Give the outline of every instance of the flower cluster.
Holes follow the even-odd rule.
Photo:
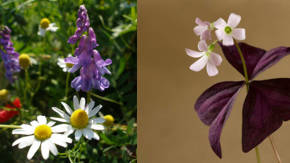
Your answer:
[[[21,103],[19,98],[15,98],[15,100],[11,103],[6,104],[5,106],[6,108],[5,110],[3,109],[4,110],[0,110],[0,123],[4,123],[8,121],[15,116],[19,114],[18,108],[19,110],[21,107]],[[10,110],[6,110],[6,109],[8,109]]]
[[[67,143],[72,143],[72,139],[67,137],[73,133],[76,141],[79,141],[82,136],[89,140],[93,139],[98,140],[100,139],[99,135],[93,130],[98,130],[96,131],[104,130],[104,126],[101,124],[105,122],[105,118],[97,118],[95,117],[102,107],[102,104],[95,107],[95,102],[93,101],[86,105],[86,100],[82,97],[79,102],[78,97],[74,96],[73,99],[74,110],[67,104],[63,102],[61,103],[64,107],[66,112],[65,112],[58,108],[54,107],[51,109],[56,112],[60,117],[51,117],[51,119],[63,123],[55,126],[55,122],[53,121],[47,122],[47,118],[44,116],[38,116],[36,121],[32,121],[30,125],[26,124],[21,125],[21,129],[16,129],[11,132],[14,134],[26,135],[27,136],[18,139],[11,145],[13,146],[17,145],[21,149],[31,145],[26,158],[31,159],[39,148],[41,148],[41,153],[44,159],[48,159],[50,151],[55,156],[59,153],[55,145],[58,145],[63,147],[67,147]]]
[[[44,18],[40,21],[38,35],[43,37],[47,31],[55,32],[59,29],[58,28],[55,23],[51,23],[49,19],[48,18]]]
[[[99,52],[93,48],[95,48],[98,46],[95,33],[92,27],[90,27],[89,17],[88,16],[87,11],[84,5],[81,5],[78,14],[78,18],[76,23],[77,25],[77,29],[74,35],[69,38],[68,43],[75,44],[79,39],[79,44],[77,49],[75,50],[74,57],[69,57],[65,58],[65,62],[74,65],[68,71],[73,73],[80,69],[80,75],[78,76],[72,81],[71,86],[78,91],[81,90],[87,92],[93,89],[97,89],[103,91],[109,87],[110,83],[103,75],[107,74],[111,74],[109,70],[105,67],[112,63],[111,59],[103,60]],[[83,34],[87,31],[87,35]]]
[[[213,52],[215,45],[218,41],[222,41],[222,45],[229,46],[234,45],[234,39],[239,40],[245,40],[246,36],[245,35],[245,29],[241,28],[236,28],[239,23],[242,17],[236,14],[231,13],[229,17],[228,22],[225,22],[224,19],[220,18],[215,22],[211,23],[207,21],[203,21],[196,17],[196,21],[197,26],[193,30],[196,35],[200,37],[201,40],[198,44],[198,48],[200,52],[189,49],[186,49],[186,53],[190,56],[196,58],[201,58],[191,65],[190,68],[193,71],[201,71],[206,65],[206,69],[209,76],[214,76],[218,74],[217,66],[221,65],[222,59],[219,54]],[[212,40],[211,32],[215,30],[216,38],[218,39],[213,41]],[[206,41],[212,41],[208,46]]]
[[[11,31],[8,27],[4,26],[6,27],[0,27],[0,51],[1,57],[4,63],[5,71],[6,69],[5,74],[6,78],[11,82],[12,82],[16,79],[13,76],[14,73],[20,71],[20,68],[18,60],[19,55],[15,50],[11,41],[10,35]]]

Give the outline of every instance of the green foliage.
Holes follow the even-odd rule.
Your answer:
[[[32,65],[28,70],[29,76],[28,83],[25,82],[25,73],[23,70],[17,74],[18,80],[12,85],[8,83],[3,74],[4,69],[0,59],[0,89],[5,88],[9,90],[12,97],[20,97],[23,104],[21,115],[10,120],[7,124],[18,124],[26,123],[36,118],[36,115],[43,115],[50,116],[55,115],[50,108],[54,106],[60,107],[60,101],[65,101],[72,106],[72,95],[84,96],[88,96],[98,103],[103,105],[102,114],[112,114],[116,120],[114,126],[108,129],[103,133],[99,133],[101,137],[100,141],[94,141],[82,140],[79,144],[75,143],[69,146],[70,151],[65,151],[59,148],[61,154],[57,157],[50,156],[50,162],[68,162],[69,157],[70,161],[81,162],[98,162],[102,163],[113,162],[122,162],[120,163],[136,162],[137,134],[136,128],[137,100],[137,19],[136,0],[85,0],[81,1],[63,0],[0,0],[0,25],[7,25],[12,31],[12,41],[17,52],[21,53],[26,53],[36,60],[37,63]],[[87,9],[91,24],[96,34],[97,40],[100,46],[97,49],[104,59],[111,58],[113,62],[109,67],[112,74],[105,77],[110,80],[111,84],[110,88],[102,92],[95,90],[89,94],[77,92],[69,86],[67,99],[65,93],[67,73],[63,72],[61,68],[56,64],[59,57],[66,57],[74,52],[76,45],[71,45],[67,43],[68,38],[76,31],[76,22],[78,9],[80,4],[84,4]],[[0,149],[1,162],[22,162],[26,159],[27,149],[20,150],[11,146],[12,142],[18,137],[11,135],[11,130],[5,129],[0,129],[0,140],[1,144]],[[39,24],[42,18],[47,18],[59,28],[56,32],[47,31],[44,38],[37,35]],[[42,159],[39,152],[33,159],[37,162],[41,162]],[[24,102],[24,88],[27,88],[27,98]],[[78,74],[71,74],[69,79],[71,80]]]

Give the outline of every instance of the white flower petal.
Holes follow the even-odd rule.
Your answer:
[[[82,132],[80,130],[76,130],[75,133],[75,137],[76,141],[79,141],[82,135]]]
[[[223,29],[219,29],[215,31],[215,33],[217,37],[217,38],[219,41],[222,40],[225,34],[224,30]]]
[[[214,76],[218,74],[218,69],[215,67],[217,66],[209,62],[207,64],[207,69],[206,67],[208,75],[210,76]]]
[[[68,128],[67,132],[64,134],[68,136],[74,132],[74,131],[73,127],[69,125]]]
[[[54,156],[57,156],[58,154],[58,150],[55,145],[54,142],[53,144],[49,138],[50,143],[49,148],[49,149]]]
[[[84,137],[88,139],[89,140],[91,140],[93,138],[93,134],[94,135],[92,130],[85,128],[85,130],[84,128],[82,132],[84,136]]]
[[[45,116],[40,116],[42,115],[38,116],[37,117],[38,122],[40,125],[48,123],[47,122],[47,120]]]
[[[14,129],[12,132],[12,134],[25,135],[30,135],[34,133],[34,131],[33,130],[19,129]]]
[[[71,119],[70,118],[66,113],[56,107],[52,107],[53,111],[54,111],[58,114],[63,118],[67,120]]]
[[[40,124],[36,121],[34,120],[29,123],[34,127],[36,127]]]
[[[94,136],[93,134],[93,139],[97,140],[101,140],[100,139],[99,135],[95,132],[93,132]]]
[[[208,57],[205,55],[199,59],[194,63],[190,66],[190,69],[193,71],[197,71],[195,72],[202,70],[204,68],[208,61]]]
[[[34,128],[36,128],[30,125],[24,124],[23,124],[22,123],[21,128],[27,131],[34,132]]]
[[[60,103],[64,106],[64,107],[68,114],[71,115],[73,112],[69,105],[63,102]]]
[[[235,28],[237,29],[233,29],[232,34],[233,37],[237,40],[245,40],[246,38],[245,29],[243,28]]]
[[[214,22],[214,26],[218,29],[224,29],[224,28],[227,24],[224,19],[220,18],[218,20]]]
[[[104,126],[99,124],[92,124],[91,127],[91,129],[98,130],[104,130]]]
[[[219,66],[220,65],[222,61],[222,57],[218,54],[213,52],[211,52],[209,60],[217,66]]]
[[[86,101],[84,97],[82,97],[80,101],[80,109],[85,110],[85,105]]]
[[[50,119],[60,122],[70,122],[67,120],[62,118],[54,117],[50,117]]]
[[[234,42],[232,36],[228,35],[224,35],[223,41],[222,42],[224,46],[230,46],[234,45]]]
[[[23,140],[20,144],[19,142],[18,148],[21,149],[22,149],[28,146],[31,146],[34,141],[35,137],[34,139],[34,135],[30,136],[24,137],[23,138],[25,138],[25,140],[23,139]]]
[[[67,142],[66,144],[67,141],[65,140],[70,138],[68,138],[64,135],[58,134],[52,134],[51,139],[50,137],[50,141],[55,144],[56,144],[65,148],[67,147]]]
[[[67,132],[70,125],[66,124],[62,124],[55,126],[50,129],[55,133],[63,132]]]
[[[98,105],[98,106],[94,108],[91,112],[90,111],[88,116],[89,116],[90,119],[93,115],[94,116],[99,112],[102,107],[102,105]]]
[[[57,122],[52,121],[51,121],[46,125],[51,127]]]
[[[103,118],[94,118],[90,120],[90,123],[93,124],[100,123],[104,123],[105,121],[105,119]]]
[[[59,29],[58,28],[55,23],[51,23],[50,25],[49,23],[49,27],[45,30],[55,32]]]
[[[32,139],[32,143],[34,139],[34,135],[30,135],[32,136],[28,136],[22,137],[16,140],[12,143],[12,146],[14,146],[18,144],[25,143],[29,143]]]
[[[85,111],[88,113],[92,110],[95,104],[95,101],[91,100],[91,102],[86,106]]]
[[[194,28],[193,30],[194,32],[197,36],[203,35],[201,34],[206,31],[208,28],[208,26],[205,26],[199,25],[195,27]]]
[[[40,26],[39,28],[38,35],[40,36],[44,36],[46,31],[46,30],[41,28]]]
[[[28,152],[27,157],[29,160],[31,159],[39,148],[41,144],[41,142],[35,139],[34,140],[34,141]]]
[[[41,152],[43,159],[47,160],[49,156],[50,143],[48,138],[47,140],[43,141],[41,144]]]
[[[208,50],[208,46],[205,40],[200,40],[202,41],[199,41],[198,45],[198,49],[201,51],[206,52]]]
[[[74,106],[74,110],[76,110],[80,108],[79,101],[77,97],[77,96],[74,95],[73,100]]]
[[[241,16],[233,13],[231,13],[228,19],[228,23],[227,21],[228,26],[232,27],[233,28],[234,28],[239,24],[241,20]]]
[[[199,58],[199,57],[203,56],[203,52],[200,52],[189,49],[186,48],[185,50],[188,56],[195,58]]]

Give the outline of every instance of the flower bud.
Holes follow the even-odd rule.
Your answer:
[[[43,29],[44,29],[48,28],[50,23],[49,19],[45,18],[43,18],[40,23],[40,27]]]
[[[114,121],[114,117],[111,115],[106,115],[103,117],[105,120],[105,122],[103,124],[104,126],[109,127],[113,125]]]
[[[21,54],[19,57],[19,63],[22,69],[26,69],[30,66],[31,62],[30,57],[26,54]]]
[[[8,100],[8,96],[9,94],[8,90],[4,89],[1,89],[0,92],[0,102],[3,101],[7,101]]]

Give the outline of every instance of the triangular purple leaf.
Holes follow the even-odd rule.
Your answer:
[[[290,119],[290,78],[280,78],[278,79],[274,79],[259,81],[254,81],[250,83],[250,88],[243,107],[243,116],[242,139],[242,145],[244,153],[249,151],[259,144],[266,138],[279,128],[282,124],[282,122]]]
[[[259,61],[255,67],[252,73],[252,78],[253,78],[261,72],[267,69],[276,63],[285,56],[289,54],[290,54],[290,47],[279,47],[272,49],[266,52],[263,56]]]
[[[217,155],[221,157],[220,137],[223,126],[229,115],[232,107],[233,102],[237,94],[242,86],[244,85],[244,81],[239,81],[237,82],[224,82],[218,83],[207,89],[198,99],[195,105],[195,110],[196,110],[201,121],[207,125],[210,125],[209,134],[209,140],[212,148]]]
[[[247,70],[249,78],[250,79],[254,78],[252,77],[253,71],[255,67],[259,61],[263,56],[266,52],[265,50],[249,45],[245,43],[239,43],[239,45],[243,54],[247,66]],[[244,73],[242,64],[240,56],[236,47],[234,46],[236,45],[230,46],[223,46],[220,42],[220,45],[225,56],[229,63],[234,67],[244,76]]]

